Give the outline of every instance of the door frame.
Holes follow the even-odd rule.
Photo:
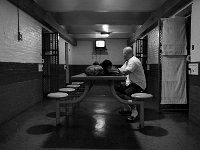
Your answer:
[[[69,53],[69,45],[66,41],[65,43],[65,64],[66,78],[66,83],[69,83],[69,56],[68,51]]]

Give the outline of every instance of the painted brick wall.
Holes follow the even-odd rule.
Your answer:
[[[0,62],[11,62],[32,63],[41,63],[42,59],[42,42],[41,38],[42,28],[40,24],[35,20],[31,17],[23,12],[23,11],[19,10],[19,22],[20,32],[22,33],[23,39],[22,41],[18,41],[17,37],[18,29],[18,21],[17,8],[6,0],[1,0],[0,5]]]
[[[200,33],[200,27],[199,29],[200,23],[200,14],[199,16],[200,12],[200,0],[194,0],[193,3],[192,7],[191,22],[191,47],[193,44],[194,49],[192,50],[191,51],[191,62],[200,62],[200,35],[199,37]]]
[[[191,62],[196,62],[200,67],[200,35],[200,27],[199,29],[200,23],[200,1],[198,0],[194,0],[193,3],[192,7],[191,22],[191,45],[195,46],[194,47],[193,51],[191,48]],[[189,119],[193,121],[199,125],[200,119],[200,91],[200,75],[190,75],[189,82]],[[199,70],[200,72],[200,68],[199,66]]]
[[[195,77],[191,77],[190,75],[190,81],[192,81],[192,83],[190,83],[189,98],[190,96],[189,101],[189,119],[196,123],[199,127],[200,125],[199,126],[200,119],[200,108],[199,110],[200,104],[200,92],[199,94],[200,89],[199,80],[200,80],[200,76]]]
[[[93,53],[94,49],[93,40],[78,41],[77,44],[78,45],[72,48],[74,49],[70,52],[69,53],[70,58],[69,59],[69,64],[72,65],[89,65],[93,63],[95,61],[101,62],[106,59],[107,59],[111,60],[114,65],[118,65],[123,64],[124,61],[122,53],[123,48],[126,47],[126,39],[106,39],[107,54],[96,55]]]
[[[148,53],[147,64],[149,65],[149,69],[148,69],[146,74],[147,88],[147,92],[153,94],[154,98],[153,104],[154,103],[156,108],[159,109],[160,98],[159,97],[159,86],[158,69],[158,54],[159,42],[159,38],[158,34],[159,32],[158,27],[156,27],[153,29],[148,33],[144,36],[148,35]]]
[[[17,37],[18,29],[17,8],[6,0],[0,0],[0,75],[1,79],[0,86],[0,124],[14,117],[23,111],[32,106],[36,103],[42,100],[42,72],[38,72],[38,63],[42,63],[42,25],[31,17],[25,13],[20,10],[19,11],[20,32],[22,33],[23,39],[22,41],[18,41]]]
[[[159,34],[158,27],[155,28],[147,34],[148,36],[148,60],[147,58],[148,64],[158,64],[158,56],[159,40]]]

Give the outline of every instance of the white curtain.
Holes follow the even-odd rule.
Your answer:
[[[187,104],[186,89],[186,61],[185,57],[180,56],[182,57],[175,56],[177,57],[171,56],[164,56],[162,60],[162,95],[161,104]]]
[[[186,45],[187,47],[186,38],[186,33],[185,22],[185,18],[178,17],[176,18],[169,18],[163,19],[163,36],[162,47],[163,55],[187,55]]]
[[[187,104],[186,87],[186,54],[187,56],[186,45],[187,45],[186,40],[185,18],[168,18],[163,20],[163,31],[162,52],[162,81],[161,104]]]

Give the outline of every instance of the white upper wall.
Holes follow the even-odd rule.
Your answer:
[[[143,38],[146,36],[148,36],[148,47],[147,51],[148,49],[147,54],[148,52],[147,57],[147,64],[158,64],[158,57],[159,41],[159,29],[157,25],[155,28],[150,31],[145,35],[144,34]]]
[[[20,31],[22,34],[23,41],[18,41],[17,34],[18,36],[18,22],[17,7],[5,0],[1,0],[0,5],[0,62],[10,62],[31,63],[41,63],[42,61],[42,27],[39,22],[38,22],[34,19],[25,13],[23,11],[19,10],[19,25]]]
[[[69,64],[72,65],[90,65],[95,61],[101,62],[106,59],[109,59],[115,65],[119,65],[123,64],[124,60],[123,59],[122,50],[127,44],[127,40],[125,39],[106,39],[106,45],[108,54],[106,55],[94,55],[93,53],[94,47],[93,42],[95,42],[91,40],[85,41],[79,41],[77,42],[77,46],[73,47],[74,48],[69,51]]]
[[[33,18],[24,12],[20,10],[19,11],[19,28],[22,35],[23,40],[22,41],[18,41],[17,34],[18,36],[18,22],[17,7],[12,4],[6,0],[1,0],[0,5],[0,62],[7,62],[28,63],[42,63],[42,28],[44,28],[50,32],[51,32],[48,28],[44,26]],[[66,41],[60,37],[59,42],[59,63],[61,64],[65,64],[65,43]],[[69,48],[72,48],[71,44],[68,43]]]
[[[158,64],[158,57],[159,41],[159,30],[158,26],[156,27],[148,33],[148,54],[147,63],[150,64]]]
[[[73,47],[70,43],[66,42],[63,38],[59,37],[59,64],[68,64],[70,60],[71,56],[71,52],[73,48]],[[68,43],[68,63],[65,62],[65,43]]]
[[[65,64],[65,40],[63,38],[59,37],[59,64]]]
[[[191,47],[191,62],[200,62],[200,0],[194,0],[193,3],[192,7],[191,24],[191,46],[194,45],[194,49],[193,51]]]
[[[73,52],[72,54],[74,48],[75,47],[70,44],[68,44],[68,64],[71,64],[72,60],[72,56]]]

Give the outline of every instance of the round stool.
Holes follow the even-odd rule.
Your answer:
[[[79,88],[81,86],[77,84],[71,84],[66,86],[69,88]]]
[[[72,85],[80,85],[84,84],[84,82],[72,82]]]
[[[68,93],[69,101],[70,99],[73,100],[73,98],[76,98],[75,92],[77,90],[74,88],[63,88],[59,89],[60,92],[64,92]],[[66,114],[69,115],[73,112],[73,106],[68,106],[65,110]]]
[[[146,93],[135,93],[131,95],[132,100],[128,100],[129,103],[130,101],[131,105],[138,105],[136,104],[140,105],[140,128],[143,128],[144,126],[144,101],[145,99],[149,99],[153,97],[153,95]]]
[[[65,92],[69,94],[69,98],[72,98],[73,100],[74,91],[75,93],[75,88],[62,88],[58,90],[61,92]]]
[[[84,82],[72,82],[72,85],[80,85],[80,87],[78,89],[79,92],[84,92]]]
[[[71,84],[66,86],[69,88],[75,88],[76,90],[75,95],[74,93],[74,97],[78,97],[80,94],[80,90],[79,92],[80,88],[80,85],[76,84]]]
[[[69,95],[67,93],[57,92],[53,93],[50,93],[46,96],[48,97],[56,100],[56,125],[59,125],[60,123],[60,100],[66,99],[65,98]]]
[[[62,88],[60,89],[59,90],[59,91],[64,92],[72,92],[76,90],[73,88]]]
[[[50,97],[48,98],[59,99],[65,98],[69,95],[66,93],[60,92],[56,92],[54,93],[50,93],[46,96]]]
[[[135,93],[131,95],[131,97],[137,99],[135,100],[140,99],[148,99],[153,97],[153,95],[146,93]]]

